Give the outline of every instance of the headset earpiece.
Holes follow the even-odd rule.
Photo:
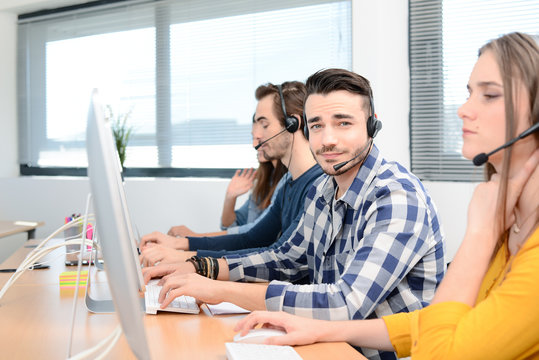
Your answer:
[[[377,116],[370,116],[367,122],[367,132],[369,137],[374,138],[382,127],[382,122],[375,117]]]
[[[285,102],[282,90],[282,86],[280,85],[276,85],[277,88],[279,92],[280,100],[282,109],[284,116],[285,127],[288,132],[290,133],[294,133],[298,130],[299,126],[299,120],[294,116],[288,116],[286,111]]]
[[[285,123],[287,131],[291,133],[295,133],[298,129],[299,127],[299,123],[298,119],[294,116],[287,116],[285,119]]]
[[[369,96],[370,105],[371,113],[368,119],[367,120],[367,133],[369,137],[374,138],[382,127],[382,125],[381,121],[377,119],[374,108],[374,104],[372,96]]]

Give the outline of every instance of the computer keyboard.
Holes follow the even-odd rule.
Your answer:
[[[225,343],[227,359],[232,360],[250,360],[254,359],[259,360],[273,360],[277,359],[282,360],[301,360],[301,358],[297,352],[290,346],[263,345],[259,344],[237,343]]]
[[[198,314],[200,311],[198,304],[196,302],[195,298],[188,296],[181,296],[176,298],[169,304],[167,308],[163,309],[160,308],[160,303],[158,302],[159,294],[161,290],[162,286],[157,285],[158,280],[152,280],[146,285],[145,300],[145,306],[147,314],[155,314],[159,311],[163,311],[185,313]]]

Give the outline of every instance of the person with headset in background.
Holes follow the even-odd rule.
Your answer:
[[[303,133],[301,122],[303,111],[303,102],[305,95],[305,84],[293,80],[279,85],[268,84],[259,86],[254,94],[258,102],[253,121],[253,139],[257,151],[262,152],[267,160],[279,160],[289,168],[283,185],[277,193],[275,200],[263,217],[247,232],[221,236],[176,238],[155,232],[142,237],[140,245],[141,251],[141,261],[144,266],[151,266],[158,262],[162,264],[182,262],[195,253],[180,250],[196,250],[199,256],[209,256],[220,257],[227,254],[248,253],[257,248],[265,248],[276,242],[281,234],[288,234],[287,229],[294,228],[301,215],[306,194],[315,179],[322,175],[322,171],[309,150],[309,145]]]
[[[205,233],[198,233],[193,231],[185,225],[174,226],[169,229],[167,235],[179,237],[192,237],[215,236],[230,234],[237,234],[244,233],[251,229],[269,211],[269,207],[273,202],[279,190],[285,182],[287,170],[286,166],[278,159],[269,160],[265,158],[262,150],[257,150],[257,156],[259,163],[258,169],[245,169],[236,171],[229,184],[226,191],[221,220],[221,231]],[[237,198],[253,188],[253,190],[245,202],[240,208],[235,209]],[[260,125],[255,123],[253,118],[253,128]]]
[[[404,313],[366,321],[324,322],[301,318],[282,313],[255,312],[244,319],[235,327],[243,333],[260,323],[285,329],[287,335],[268,339],[267,343],[282,345],[299,345],[322,341],[345,341],[357,346],[398,351],[400,357],[410,356],[414,359],[537,359],[539,355],[539,308],[536,303],[539,296],[539,47],[537,39],[522,33],[511,33],[489,42],[481,48],[467,86],[470,98],[457,110],[463,122],[463,135],[462,155],[479,166],[488,161],[485,170],[486,182],[477,185],[469,205],[467,227],[463,241],[430,306],[412,313]]]
[[[384,160],[373,140],[381,126],[374,112],[371,89],[368,80],[347,70],[327,69],[313,74],[307,81],[304,130],[315,158],[326,174],[317,180],[308,192],[303,215],[285,242],[278,248],[245,255],[231,255],[221,259],[194,257],[182,264],[166,265],[143,269],[145,279],[163,276],[160,298],[163,308],[179,295],[190,295],[206,303],[231,302],[250,310],[265,309],[275,311],[280,310],[305,317],[330,320],[364,319],[420,309],[430,302],[445,272],[443,235],[434,204],[419,180],[399,164]],[[380,352],[363,348],[362,352],[371,359],[396,358],[394,353]],[[310,284],[295,285],[291,283],[306,276]],[[268,284],[215,281],[211,279],[251,282],[272,281]]]

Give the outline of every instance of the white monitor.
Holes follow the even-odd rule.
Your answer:
[[[110,127],[105,123],[104,112],[97,91],[93,90],[88,116],[87,135],[88,174],[96,217],[106,272],[116,312],[119,316],[123,331],[132,350],[137,358],[142,359],[150,358],[143,321],[143,313],[139,297],[138,290],[144,288],[138,256],[134,241],[134,237],[121,178],[118,156]]]

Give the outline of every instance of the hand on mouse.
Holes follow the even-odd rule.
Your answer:
[[[323,321],[319,320],[310,319],[293,315],[283,312],[254,311],[238,322],[234,329],[235,331],[239,331],[241,336],[245,335],[258,324],[263,324],[263,326],[282,330],[286,331],[286,335],[280,336],[275,336],[267,338],[264,343],[270,345],[300,345],[311,344],[320,341],[322,337],[321,329],[323,329]]]

